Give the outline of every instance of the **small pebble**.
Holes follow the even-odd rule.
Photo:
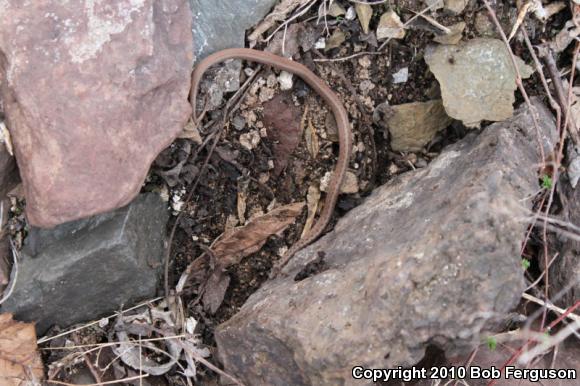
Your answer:
[[[350,7],[349,7],[346,13],[345,18],[345,19],[350,21],[355,19],[356,15],[356,11],[354,7],[352,6]]]
[[[408,71],[408,67],[404,67],[392,75],[393,77],[393,83],[395,84],[406,83],[408,80],[408,75],[409,75]]]
[[[245,148],[249,150],[253,150],[260,142],[260,135],[258,131],[256,130],[252,130],[251,132],[245,133],[241,135],[239,141],[241,145]]]
[[[290,72],[282,71],[278,77],[278,81],[281,90],[290,90],[293,86],[293,76]]]

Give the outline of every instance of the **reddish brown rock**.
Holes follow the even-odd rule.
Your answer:
[[[72,3],[54,0],[39,0],[28,6],[19,1],[0,0],[0,78],[4,78],[1,91],[7,125],[11,133],[24,186],[29,221],[36,226],[46,227],[125,206],[138,192],[154,157],[175,138],[191,114],[187,99],[193,58],[192,52],[191,11],[187,0],[86,0]]]

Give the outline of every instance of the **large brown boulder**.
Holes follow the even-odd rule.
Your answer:
[[[524,106],[510,120],[491,125],[478,137],[475,132],[448,148],[426,168],[396,178],[377,190],[361,205],[342,218],[331,233],[298,253],[285,269],[286,276],[268,282],[249,298],[238,314],[217,328],[215,335],[221,359],[227,371],[251,385],[330,385],[371,384],[368,380],[355,380],[351,375],[352,367],[389,368],[413,365],[420,361],[428,345],[436,345],[451,355],[467,352],[480,343],[487,328],[501,321],[519,301],[525,286],[519,253],[527,226],[525,221],[530,199],[539,189],[536,166],[539,160],[536,132],[530,113]],[[556,132],[554,119],[544,107],[538,105],[540,128],[546,152],[554,145]],[[306,264],[316,262],[307,270],[300,271]]]
[[[11,133],[27,200],[27,216],[32,225],[47,227],[121,207],[136,196],[145,178],[151,162],[161,150],[170,144],[185,124],[192,111],[187,101],[193,57],[192,50],[191,11],[187,0],[88,0],[69,2],[54,0],[40,0],[26,3],[16,0],[7,0],[0,7],[0,62],[1,92],[7,125]]]

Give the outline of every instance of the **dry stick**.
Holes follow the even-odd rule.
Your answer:
[[[96,368],[94,367],[88,354],[83,354],[84,361],[95,380],[98,384],[102,384],[102,380],[100,375]]]
[[[411,17],[408,21],[404,23],[403,28],[405,28],[413,21],[417,18],[422,16],[436,6],[438,2],[436,1],[418,13],[415,13],[415,15]],[[383,49],[393,38],[388,38],[386,41],[381,44],[377,50],[378,51],[382,51]]]
[[[576,335],[576,332],[580,330],[580,322],[575,321],[576,323],[567,325],[559,331],[554,335],[533,347],[532,349],[528,351],[523,353],[519,358],[519,364],[527,364],[530,362],[536,357],[547,351],[549,349],[556,346],[561,343],[567,338],[572,335]],[[577,303],[580,304],[580,301]]]
[[[553,258],[552,258],[548,264],[548,265],[544,270],[533,283],[532,283],[523,291],[527,291],[533,288],[541,281],[543,277],[546,273],[552,264],[559,255],[559,253],[556,253]]]
[[[556,306],[549,302],[544,301],[538,298],[523,292],[522,297],[527,300],[528,300],[545,307],[561,315],[567,312],[566,311],[566,310]],[[580,316],[573,313],[568,313],[567,318],[568,318],[575,322],[580,323]]]
[[[242,96],[260,72],[261,66],[258,66],[254,72],[226,104],[222,125],[217,129],[210,133],[204,144],[208,143],[211,137],[218,134],[212,146],[212,148],[205,160],[201,169],[200,170],[196,179],[192,185],[184,202],[184,206],[189,202],[202,177],[219,139],[220,134],[227,116],[235,109],[239,106]],[[171,253],[171,249],[176,230],[184,212],[182,209],[179,213],[171,229],[167,243],[166,252],[164,258],[164,285],[165,297],[169,298],[169,262]],[[195,110],[191,113],[195,116]]]
[[[529,52],[535,64],[536,70],[539,76],[551,106],[555,110],[556,114],[556,126],[559,130],[561,123],[561,114],[563,106],[561,107],[556,101],[552,95],[548,84],[543,71],[542,66],[535,52],[533,45],[532,45],[526,30],[526,25],[525,24],[521,31],[524,37],[525,42]]]
[[[560,74],[550,50],[546,49],[542,57],[545,61],[553,83],[555,89],[559,104],[565,112],[567,108],[567,100],[561,78],[560,79]],[[573,120],[568,122],[570,126],[566,126],[574,145],[578,146],[580,142],[578,131],[578,129],[575,122]],[[569,85],[570,89],[573,86]]]
[[[18,253],[14,244],[12,240],[10,240],[11,249],[13,260],[13,265],[10,280],[10,288],[5,292],[3,296],[0,300],[0,306],[4,302],[10,297],[14,290],[18,276]]]
[[[528,341],[522,345],[519,350],[512,355],[501,367],[500,371],[503,371],[506,367],[512,363],[520,356],[527,346],[538,339],[528,339]],[[553,328],[561,321],[565,318],[571,313],[579,306],[580,306],[580,302],[578,302],[573,306],[569,307],[564,314],[560,315],[558,318],[541,332],[545,332]],[[567,287],[563,288],[559,293],[554,296],[554,302],[557,301],[569,291],[577,283],[570,283]],[[543,307],[541,307],[540,312],[535,312],[528,320],[525,327],[528,331],[531,323],[538,315],[542,313]],[[496,380],[491,380],[487,386],[493,386],[496,382]]]
[[[378,5],[383,4],[391,0],[380,0],[372,1],[354,0],[349,0],[349,2],[354,3],[356,3],[366,5]]]
[[[124,382],[136,380],[143,378],[145,378],[149,376],[147,373],[146,375],[140,376],[136,376],[125,378],[118,380],[109,381],[90,384],[72,384],[64,382],[52,380],[49,380],[46,382],[59,385],[70,386],[90,386],[111,385],[118,384],[122,382]]]
[[[50,338],[44,337],[36,341],[38,345],[39,345],[47,342],[73,333],[92,326],[99,323],[103,318],[100,319],[81,326],[61,333]],[[122,315],[123,313],[131,311],[145,306],[155,302],[164,298],[159,297],[141,303],[135,306],[130,308],[123,311],[117,312],[113,314],[105,318],[107,319]],[[55,348],[40,348],[43,350],[49,350]]]
[[[304,7],[301,9],[299,8],[297,12],[283,23],[279,26],[265,39],[263,40],[268,43],[281,28],[285,28],[289,23],[301,16],[305,14],[317,1],[318,0],[313,0],[309,3],[307,3],[301,7]]]

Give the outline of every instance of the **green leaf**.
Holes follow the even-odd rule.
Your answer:
[[[547,175],[543,175],[542,178],[542,184],[541,184],[543,188],[547,189],[551,189],[552,187],[552,181],[551,177]]]
[[[524,257],[521,261],[522,268],[525,270],[527,270],[530,266],[531,264],[529,260],[525,258]]]
[[[494,351],[496,349],[497,345],[497,341],[495,337],[491,336],[489,337],[488,337],[486,341],[488,348],[492,351]]]

